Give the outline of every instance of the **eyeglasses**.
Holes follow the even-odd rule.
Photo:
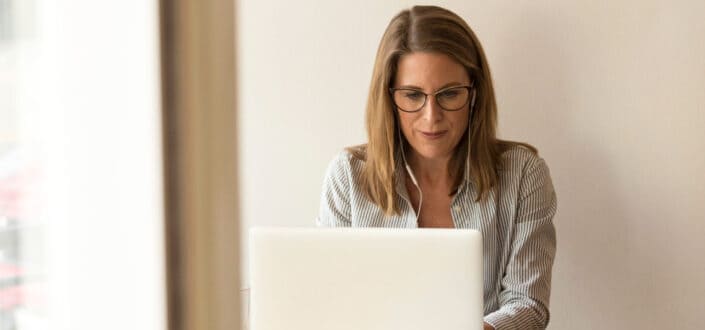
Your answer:
[[[471,90],[474,98],[475,89],[471,86],[453,86],[435,92],[431,94],[427,94],[417,89],[407,88],[391,88],[389,89],[393,102],[398,109],[405,112],[419,112],[425,105],[429,96],[432,95],[439,106],[446,111],[456,111],[460,110],[467,105],[470,100]]]

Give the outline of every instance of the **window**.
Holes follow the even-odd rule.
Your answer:
[[[97,1],[0,0],[0,330],[166,329],[164,256],[164,231],[159,58],[158,3],[154,1]]]

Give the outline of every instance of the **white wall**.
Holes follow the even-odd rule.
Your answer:
[[[555,220],[558,233],[558,254],[554,270],[551,329],[605,329],[705,328],[701,299],[705,294],[705,81],[705,1],[614,1],[601,4],[594,1],[501,1],[437,1],[467,19],[484,45],[494,76],[500,108],[500,135],[505,138],[527,141],[537,146],[550,167],[559,198],[559,211]],[[409,1],[277,1],[241,0],[239,12],[239,69],[242,217],[245,229],[253,225],[312,226],[317,212],[322,175],[330,159],[345,146],[364,142],[364,106],[376,48],[384,28],[395,13],[413,4]]]

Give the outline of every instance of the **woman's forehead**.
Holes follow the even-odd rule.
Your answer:
[[[412,52],[401,56],[398,62],[395,83],[396,86],[413,86],[425,89],[434,90],[442,88],[452,83],[469,84],[469,78],[467,72],[463,66],[449,56],[441,53],[423,52]]]

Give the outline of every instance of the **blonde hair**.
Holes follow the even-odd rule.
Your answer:
[[[415,6],[398,14],[390,22],[381,40],[376,55],[366,108],[366,126],[368,138],[368,144],[347,148],[354,157],[365,161],[361,183],[368,197],[389,215],[399,213],[400,207],[397,201],[395,187],[398,181],[396,158],[403,147],[397,139],[398,125],[396,111],[388,90],[392,85],[396,76],[398,60],[402,55],[418,51],[442,53],[450,57],[466,68],[469,77],[477,93],[475,104],[469,116],[470,120],[467,131],[461,139],[447,169],[454,179],[453,189],[448,193],[452,195],[463,181],[465,164],[469,161],[469,176],[478,188],[477,201],[486,198],[491,188],[497,184],[500,159],[502,153],[513,146],[521,145],[536,153],[535,148],[523,143],[498,140],[496,136],[497,108],[489,67],[482,48],[474,33],[463,19],[451,11],[435,6]]]

